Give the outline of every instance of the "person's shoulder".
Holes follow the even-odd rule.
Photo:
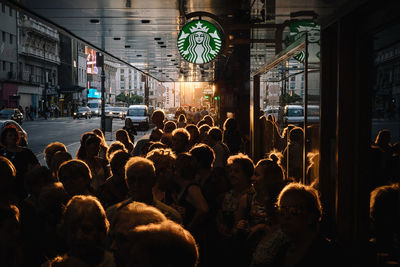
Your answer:
[[[170,206],[156,199],[154,199],[153,202],[154,207],[155,207],[161,211],[166,217],[176,222],[181,224],[183,221],[181,216],[177,210]]]

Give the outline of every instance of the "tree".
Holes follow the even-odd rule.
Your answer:
[[[120,94],[116,96],[116,101],[119,101],[127,103],[129,105],[135,104],[139,104],[143,103],[143,97],[138,95],[134,94],[130,96],[128,95],[123,94],[125,93],[120,93]]]
[[[286,104],[291,104],[298,103],[302,101],[302,97],[296,94],[290,94],[286,93],[286,94],[280,96],[280,100],[281,104],[282,102]]]

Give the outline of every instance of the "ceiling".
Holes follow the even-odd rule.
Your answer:
[[[190,18],[190,13],[199,11],[211,13],[217,16],[222,24],[232,24],[237,21],[237,17],[247,13],[254,23],[260,23],[260,12],[262,5],[261,0],[97,0],[17,0],[16,2],[66,29],[86,41],[131,64],[161,81],[214,81],[215,68],[222,68],[235,46],[226,44],[222,54],[210,63],[199,65],[188,63],[180,56],[177,46],[177,37],[180,29]],[[280,23],[289,18],[290,13],[301,10],[313,10],[320,14],[330,13],[333,9],[332,1],[336,3],[341,1],[317,0],[265,0],[275,4],[274,12],[276,16],[270,21],[264,19],[263,23],[268,22]],[[266,60],[266,58],[274,54],[274,50],[267,49],[265,44],[256,44],[251,46],[253,54],[257,54],[259,64]],[[264,29],[252,33],[257,39],[270,38],[274,33]],[[261,52],[264,56],[260,57]]]

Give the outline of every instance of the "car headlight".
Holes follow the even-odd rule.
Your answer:
[[[114,112],[110,111],[109,114],[112,115],[113,113]]]
[[[81,114],[84,115],[86,115],[86,113]]]
[[[74,111],[74,115],[77,115],[76,111],[75,113]]]

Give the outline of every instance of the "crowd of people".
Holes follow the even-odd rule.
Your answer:
[[[215,125],[214,118],[206,112],[199,112],[197,124],[184,113],[177,114],[177,121],[167,121],[163,111],[157,109],[152,115],[153,129],[149,138],[144,138],[134,143],[135,132],[129,123],[116,132],[116,141],[108,145],[101,130],[97,129],[82,134],[77,155],[71,155],[64,144],[57,142],[48,144],[44,151],[47,166],[42,166],[29,148],[19,146],[19,131],[12,126],[4,127],[0,137],[0,266],[118,266],[140,267],[159,266],[258,266],[344,266],[349,264],[344,250],[335,240],[326,238],[320,229],[323,211],[318,190],[318,178],[315,171],[319,156],[313,155],[307,163],[307,179],[302,179],[303,172],[301,158],[303,129],[293,126],[287,127],[281,134],[273,117],[263,117],[263,158],[255,163],[244,151],[243,140],[234,118],[227,118],[221,128]],[[376,253],[387,253],[387,258],[398,259],[399,253],[398,233],[400,214],[400,188],[388,178],[386,183],[379,184],[371,192],[371,220],[374,226],[373,248]],[[396,148],[386,142],[376,141],[376,155],[384,156],[389,145],[394,161]],[[313,151],[311,143],[308,151]]]

